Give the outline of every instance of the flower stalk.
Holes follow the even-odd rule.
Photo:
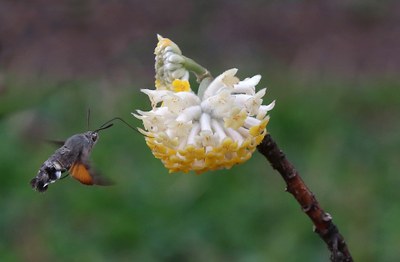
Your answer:
[[[189,71],[190,71],[195,74],[197,78],[197,82],[200,83],[206,78],[210,78],[212,80],[213,78],[211,74],[207,69],[203,67],[192,59],[184,56],[182,56],[185,60],[183,63],[184,67]]]

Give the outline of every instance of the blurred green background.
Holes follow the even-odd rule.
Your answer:
[[[326,211],[330,213],[345,238],[356,261],[398,261],[400,257],[400,134],[400,20],[400,4],[396,1],[277,1],[51,1],[0,1],[0,261],[328,261],[329,253],[325,245],[312,230],[312,224],[291,196],[284,192],[284,182],[258,152],[246,163],[227,170],[209,172],[199,176],[192,174],[169,174],[158,159],[153,158],[142,137],[120,124],[103,132],[91,158],[96,168],[118,183],[112,187],[86,187],[69,178],[53,184],[45,194],[34,192],[28,184],[41,165],[55,150],[54,146],[43,143],[42,139],[63,139],[87,129],[86,112],[90,108],[92,130],[113,116],[120,116],[136,127],[142,124],[129,114],[137,109],[149,109],[150,104],[139,88],[152,88],[154,83],[153,54],[157,33],[176,41],[184,53],[209,69],[215,75],[236,66],[241,78],[259,74],[263,76],[258,88],[268,87],[265,104],[277,99],[268,128],[273,137],[297,168]]]

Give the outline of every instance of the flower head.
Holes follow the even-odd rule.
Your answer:
[[[170,40],[159,36],[159,42],[155,50],[156,58],[156,90],[143,89],[142,91],[149,96],[153,108],[147,112],[138,110],[134,116],[142,120],[145,128],[142,132],[146,136],[146,141],[156,158],[159,158],[170,172],[182,171],[187,172],[193,170],[199,173],[209,170],[228,168],[248,160],[266,134],[266,127],[269,120],[268,111],[274,107],[274,102],[268,105],[262,105],[262,100],[266,92],[266,88],[257,92],[255,87],[261,79],[259,75],[241,80],[236,75],[238,70],[234,68],[224,72],[211,81],[207,82],[207,86],[203,89],[200,96],[193,92],[188,81],[189,73],[185,68],[185,59],[177,45]]]

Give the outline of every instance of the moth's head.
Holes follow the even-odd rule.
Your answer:
[[[84,136],[88,139],[89,143],[90,144],[94,145],[98,140],[99,139],[99,135],[97,131],[89,131],[85,133],[84,132]]]
[[[101,127],[93,131],[89,131],[85,133],[84,134],[87,139],[88,139],[90,144],[94,145],[97,141],[99,137],[99,131],[106,129],[112,126],[113,124],[104,125],[104,123]]]

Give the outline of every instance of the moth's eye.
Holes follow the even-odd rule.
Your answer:
[[[98,134],[97,133],[93,133],[91,137],[92,141],[95,142],[98,138]]]

